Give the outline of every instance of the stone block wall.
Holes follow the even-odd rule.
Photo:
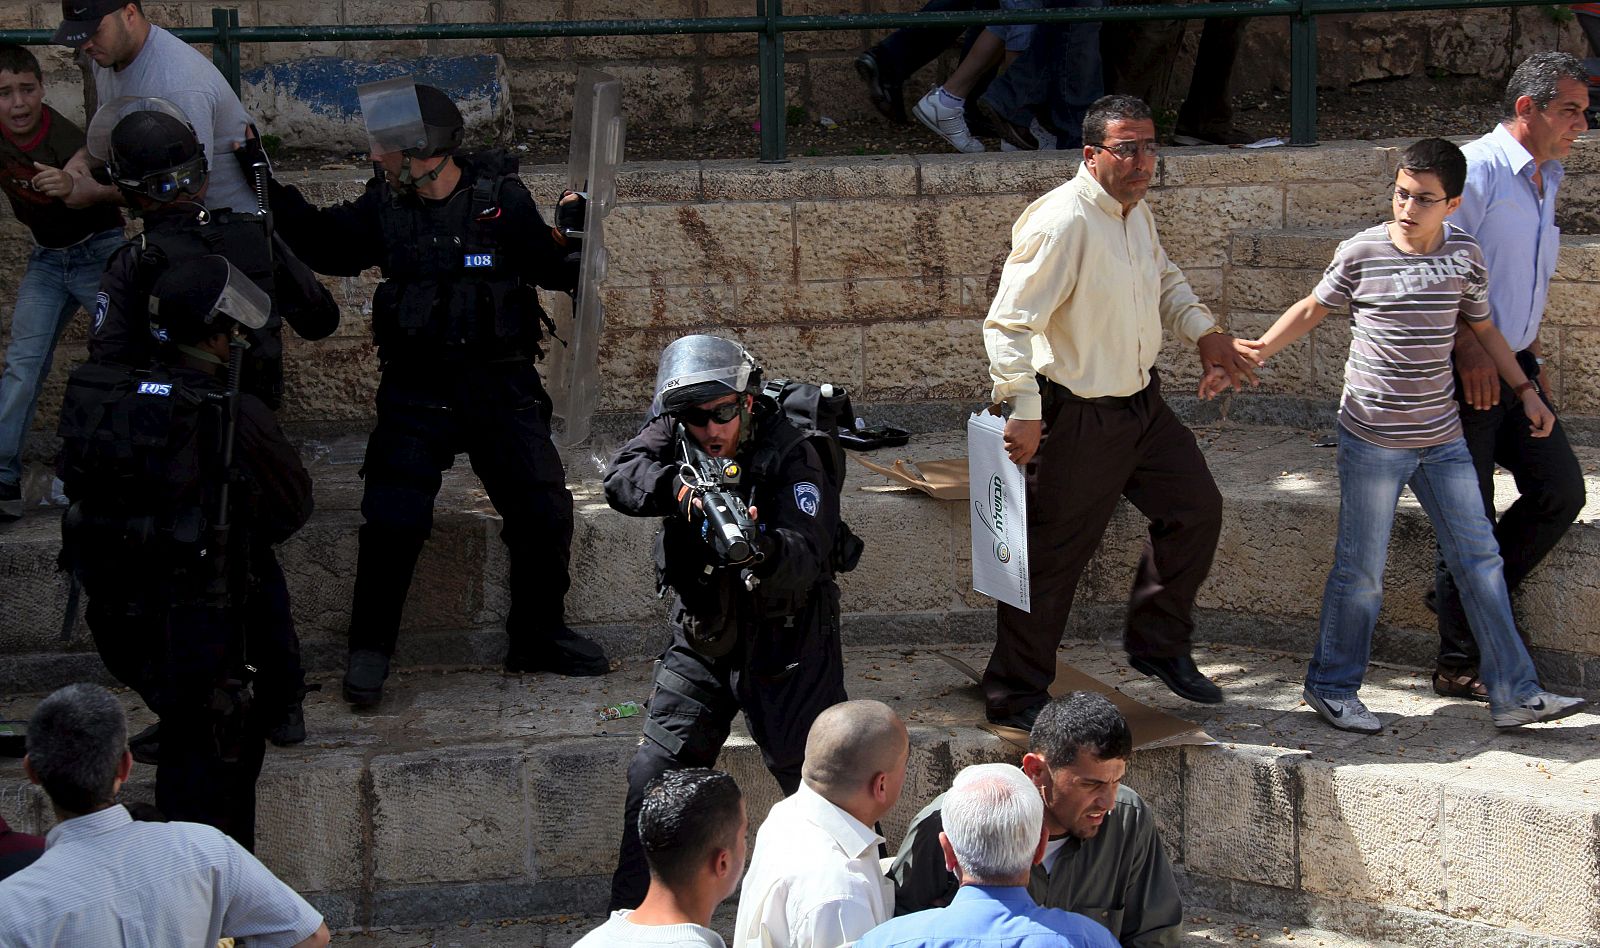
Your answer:
[[[327,54],[369,60],[469,53],[502,53],[507,58],[518,121],[524,128],[564,129],[569,121],[573,80],[582,66],[605,66],[626,82],[629,120],[639,127],[694,127],[755,119],[757,111],[756,40],[754,34],[488,40],[281,43],[245,45],[242,66]],[[1581,53],[1585,46],[1580,29],[1551,15],[1559,7],[1376,13],[1319,18],[1319,79],[1325,87],[1418,75],[1478,75],[1498,79],[1530,52],[1557,47]],[[147,0],[144,7],[153,21],[166,26],[210,26],[212,7],[237,7],[242,25],[343,25],[754,16],[757,0],[341,0]],[[883,35],[882,31],[831,31],[786,35],[786,102],[841,120],[875,117],[851,64],[852,58]],[[1288,90],[1288,21],[1280,16],[1251,21],[1234,80],[1239,89]],[[784,11],[793,16],[919,10],[923,0],[785,0]],[[60,5],[48,0],[16,0],[0,5],[0,28],[53,28],[59,23]],[[1168,107],[1175,108],[1186,90],[1201,21],[1191,21],[1184,49],[1174,62]],[[919,94],[949,71],[957,61],[954,50],[910,79],[907,94]]]
[[[843,382],[861,403],[978,402],[989,390],[980,328],[1009,246],[1010,225],[1027,203],[1075,173],[1076,163],[1064,157],[1024,154],[802,159],[779,165],[723,161],[631,165],[620,176],[621,200],[608,227],[612,265],[604,290],[608,324],[601,348],[604,411],[638,413],[647,405],[659,350],[673,337],[691,330],[737,335],[777,374]],[[1164,153],[1151,199],[1164,244],[1204,300],[1236,333],[1259,334],[1285,306],[1311,290],[1339,239],[1385,217],[1396,149],[1382,144],[1349,143],[1276,150],[1175,149]],[[1562,192],[1563,255],[1543,333],[1552,387],[1571,424],[1592,427],[1600,416],[1600,237],[1581,237],[1600,209],[1600,147],[1579,143]],[[344,308],[344,322],[334,338],[314,344],[288,339],[286,422],[336,428],[361,427],[370,417],[377,376],[367,312],[376,273],[327,281]],[[1332,316],[1307,340],[1278,356],[1251,403],[1296,398],[1331,408],[1337,398],[1348,335],[1347,321]],[[36,422],[36,448],[47,450],[66,369],[83,356],[81,319],[64,340]],[[0,319],[6,323],[29,244],[26,232],[9,218],[0,224]],[[359,194],[363,172],[353,168],[292,176],[314,202],[327,203]],[[1159,362],[1172,394],[1189,390],[1197,378],[1193,353],[1170,341]],[[535,197],[548,203],[564,179],[559,169],[544,165],[523,174]]]

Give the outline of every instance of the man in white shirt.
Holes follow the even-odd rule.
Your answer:
[[[721,937],[709,927],[713,910],[738,887],[745,863],[748,821],[740,789],[731,775],[703,767],[665,771],[645,788],[638,819],[640,838],[650,875],[649,889],[639,908],[615,910],[607,921],[581,938],[573,948],[625,948],[642,945],[672,948],[726,948]]]
[[[1198,351],[1203,374],[1198,393],[1203,398],[1255,379],[1253,354],[1221,329],[1161,246],[1145,196],[1157,170],[1156,124],[1145,102],[1117,94],[1096,100],[1083,120],[1083,161],[1075,178],[1033,202],[1013,227],[1012,244],[983,331],[990,362],[993,402],[1010,406],[1004,437],[1010,460],[1025,467],[1032,612],[998,604],[996,645],[983,679],[989,721],[1029,729],[1045,704],[1078,580],[1123,496],[1151,520],[1128,607],[1123,643],[1133,669],[1160,678],[1174,693],[1193,702],[1220,703],[1222,691],[1198,670],[1191,656],[1194,599],[1211,566],[1222,523],[1222,500],[1194,437],[1165,403],[1154,365],[1166,332]]]
[[[136,948],[215,945],[224,935],[269,948],[318,948],[329,943],[329,932],[320,915],[238,844],[213,827],[183,822],[133,822],[126,808],[112,801],[132,770],[125,715],[115,697],[98,685],[78,684],[58,690],[41,702],[30,721],[24,769],[31,781],[44,787],[59,822],[46,836],[46,851],[37,861],[0,882],[0,944],[12,948],[43,948],[58,945]]]
[[[893,885],[883,875],[878,856],[882,839],[872,827],[898,800],[904,783],[909,744],[907,729],[892,709],[878,701],[860,700],[835,704],[817,717],[808,734],[800,789],[773,807],[758,834],[751,864],[742,888],[734,936],[734,948],[833,948],[849,944],[894,915]]]

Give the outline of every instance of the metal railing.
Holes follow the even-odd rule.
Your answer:
[[[1150,4],[1015,11],[992,10],[789,16],[782,14],[782,0],[755,0],[756,16],[736,17],[444,24],[240,26],[236,9],[213,8],[212,27],[175,28],[173,32],[189,43],[211,44],[213,61],[237,92],[240,79],[240,46],[244,43],[291,43],[343,41],[480,39],[747,33],[757,36],[761,161],[776,162],[786,159],[786,112],[783,76],[784,35],[789,32],[886,29],[906,27],[1037,23],[1046,24],[1098,21],[1287,17],[1290,25],[1291,145],[1314,145],[1317,140],[1317,76],[1316,17],[1327,14],[1414,11],[1548,5],[1550,0],[1232,0],[1190,4]],[[9,30],[0,32],[0,42],[39,45],[50,43],[52,30]]]

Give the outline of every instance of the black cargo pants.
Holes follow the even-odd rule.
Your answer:
[[[806,739],[812,723],[823,710],[847,699],[843,682],[843,665],[838,623],[838,590],[830,581],[813,592],[811,606],[787,628],[746,631],[731,654],[712,660],[691,649],[680,631],[658,661],[642,738],[628,771],[629,784],[618,864],[613,877],[610,910],[638,907],[648,889],[649,873],[636,826],[646,786],[658,776],[672,769],[713,766],[726,740],[735,714],[742,709],[751,735],[762,752],[764,762],[787,796],[799,788]]]

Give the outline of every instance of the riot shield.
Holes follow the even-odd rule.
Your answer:
[[[624,152],[625,123],[622,111],[622,83],[608,74],[588,68],[579,72],[574,100],[573,127],[568,166],[568,189],[587,194],[587,212],[583,234],[579,284],[574,299],[561,294],[553,300],[557,327],[566,329],[566,340],[547,343],[546,384],[554,404],[553,438],[565,448],[582,443],[589,435],[591,419],[599,400],[599,346],[604,320],[600,289],[606,275],[607,259],[604,237],[605,221],[616,201],[616,173]],[[558,317],[563,311],[572,314],[570,323]]]

